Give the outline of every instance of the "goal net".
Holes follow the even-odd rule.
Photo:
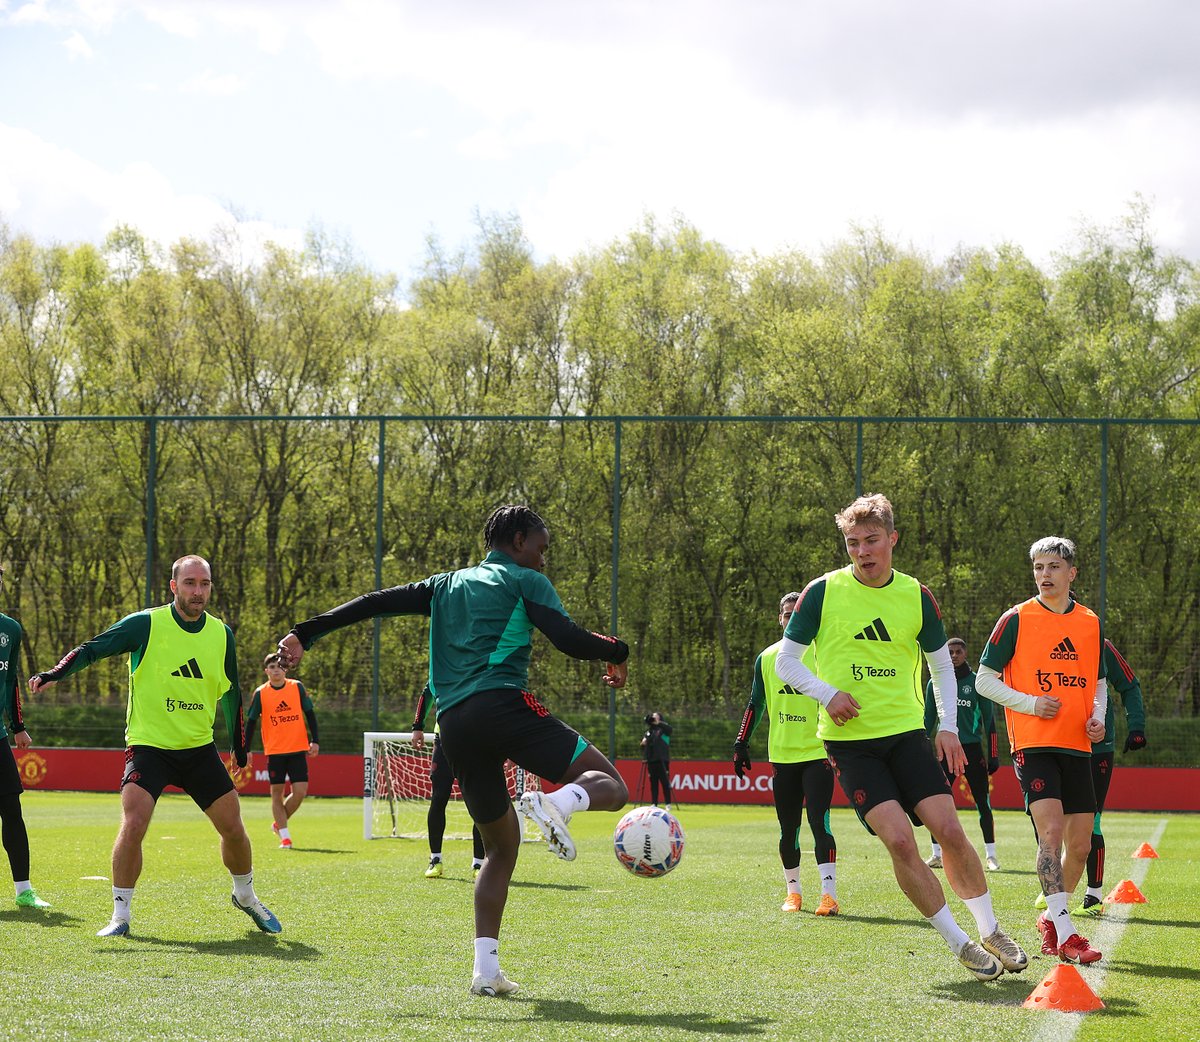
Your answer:
[[[432,735],[428,735],[421,750],[412,747],[412,732],[365,732],[363,747],[364,768],[363,809],[364,838],[427,838],[427,812],[432,793],[430,774],[432,758]],[[471,824],[456,780],[446,810],[445,840],[471,839]],[[505,771],[509,794],[516,801],[524,791],[541,790],[540,779],[508,760]],[[531,842],[542,838],[538,827],[522,817],[522,841]]]

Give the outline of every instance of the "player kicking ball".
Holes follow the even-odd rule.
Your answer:
[[[626,785],[608,759],[570,727],[553,717],[527,689],[533,629],[540,629],[558,649],[578,659],[605,661],[604,683],[617,688],[626,683],[628,648],[622,640],[584,630],[569,618],[551,582],[542,574],[550,536],[545,522],[528,506],[512,505],[496,508],[483,527],[487,556],[477,565],[362,596],[296,626],[278,645],[285,665],[291,668],[322,635],[350,624],[383,615],[417,614],[429,616],[429,687],[435,699],[441,743],[457,777],[466,807],[482,834],[487,855],[474,889],[475,961],[470,992],[484,996],[509,995],[519,987],[502,972],[499,959],[500,926],[520,846],[520,825],[505,782],[505,762],[510,759],[526,770],[562,786],[554,794],[526,793],[521,810],[539,824],[553,853],[566,860],[574,859],[575,847],[567,825],[573,812],[621,809],[628,797]]]

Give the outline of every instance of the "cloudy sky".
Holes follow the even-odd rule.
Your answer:
[[[99,241],[115,223],[131,223],[161,243],[235,222],[247,236],[295,244],[314,226],[350,241],[370,267],[411,276],[432,233],[451,249],[470,243],[476,214],[516,214],[539,255],[564,258],[622,236],[649,214],[681,217],[738,252],[819,251],[861,225],[879,225],[890,238],[940,258],[958,247],[1016,243],[1040,263],[1072,244],[1081,224],[1114,225],[1142,195],[1160,246],[1200,261],[1200,4],[1177,0],[1010,0],[988,4],[954,0],[175,0],[0,0],[0,221],[43,242]]]

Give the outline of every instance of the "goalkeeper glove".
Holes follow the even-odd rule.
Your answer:
[[[1123,751],[1127,752],[1140,750],[1146,746],[1147,740],[1143,732],[1139,731],[1130,731],[1127,736]]]
[[[734,742],[734,748],[733,765],[734,771],[738,779],[741,779],[752,770],[752,764],[749,755],[748,746],[743,742]]]
[[[993,775],[998,771],[1000,764],[999,757],[989,757],[987,765],[988,774]]]

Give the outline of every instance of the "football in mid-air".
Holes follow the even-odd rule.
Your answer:
[[[637,876],[656,877],[667,874],[677,866],[682,856],[685,843],[685,835],[677,819],[662,808],[646,806],[634,809],[622,817],[614,832],[614,852],[619,862],[629,871]]]

